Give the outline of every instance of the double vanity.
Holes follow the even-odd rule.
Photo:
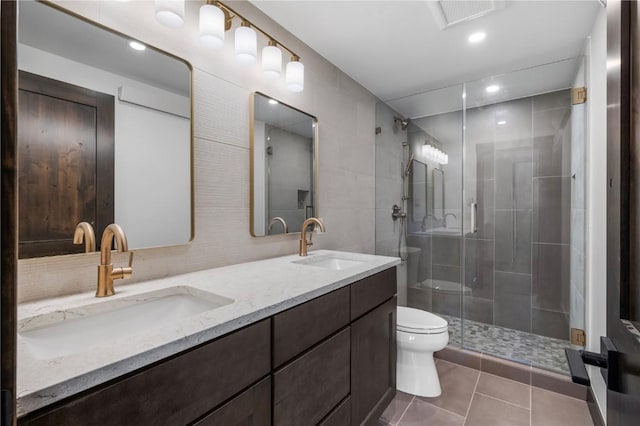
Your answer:
[[[354,425],[374,423],[395,394],[395,352],[396,272],[397,258],[322,250],[317,250],[304,257],[296,255],[224,267],[116,288],[117,295],[101,300],[88,293],[20,305],[19,310],[18,364],[18,409],[21,425],[70,424],[155,424]]]

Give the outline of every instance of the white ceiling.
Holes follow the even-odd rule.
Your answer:
[[[427,0],[417,1],[325,1],[309,0],[281,1],[251,0],[253,4],[384,101],[391,101],[431,90],[579,56],[601,5],[597,0],[551,1],[507,1],[505,8],[491,12],[479,18],[457,24],[442,30],[438,26]],[[541,82],[539,77],[521,80],[519,92],[540,93],[540,89],[535,87],[527,88],[528,82],[548,87],[566,88],[571,73],[567,69],[553,81]],[[477,31],[484,31],[488,35],[483,42],[471,45],[467,40],[468,36]],[[404,108],[401,112],[409,117],[426,115],[421,109]]]

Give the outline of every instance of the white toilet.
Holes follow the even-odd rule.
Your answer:
[[[441,388],[433,356],[434,352],[441,350],[448,344],[449,338],[447,321],[436,315],[426,311],[402,306],[398,306],[397,311],[397,390],[410,394],[427,397],[438,397],[441,393]]]

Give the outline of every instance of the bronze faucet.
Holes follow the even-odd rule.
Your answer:
[[[306,238],[306,233],[307,227],[313,223],[314,224],[319,227],[321,232],[325,232],[325,227],[323,223],[318,219],[314,217],[311,217],[303,222],[302,227],[301,235],[299,252],[299,256],[307,256],[308,252],[308,246],[313,245],[312,240],[312,233],[310,234],[308,242]]]
[[[107,226],[103,233],[101,241],[101,259],[98,268],[98,277],[96,297],[103,297],[115,295],[113,281],[117,279],[125,279],[131,277],[133,271],[132,267],[133,251],[130,254],[128,267],[122,267],[114,268],[111,262],[111,248],[114,237],[116,239],[117,252],[124,252],[128,251],[128,245],[126,236],[122,228],[118,225],[114,223]]]
[[[285,221],[282,217],[275,217],[270,220],[270,222],[268,228],[268,233],[270,234],[273,226],[276,222],[280,222],[282,225],[284,234],[288,233],[288,227]]]
[[[74,232],[73,243],[78,245],[83,243],[84,239],[85,249],[85,253],[90,253],[95,251],[96,245],[95,238],[95,234],[93,228],[91,224],[87,222],[80,222],[76,227]]]

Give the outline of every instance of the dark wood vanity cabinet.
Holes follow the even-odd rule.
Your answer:
[[[231,425],[262,426],[309,425],[334,426],[373,425],[395,395],[396,343],[396,270],[391,268],[297,306],[193,349],[67,399],[19,419],[19,425],[173,425],[224,426]]]

